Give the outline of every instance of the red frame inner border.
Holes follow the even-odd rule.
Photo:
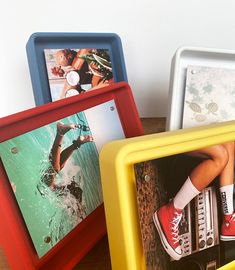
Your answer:
[[[0,247],[9,266],[9,269],[19,270],[23,269],[32,270],[39,269],[43,270],[60,269],[71,269],[106,233],[106,228],[104,210],[103,204],[94,211],[45,255],[39,259],[30,237],[9,182],[2,163],[0,161],[0,177],[1,181],[0,190]],[[114,100],[116,105],[120,120],[126,137],[131,137],[143,135],[143,130],[130,87],[126,82],[112,84],[109,86],[69,98],[50,103],[25,111],[9,116],[0,119],[0,142],[7,140],[71,115],[106,102],[110,100]]]

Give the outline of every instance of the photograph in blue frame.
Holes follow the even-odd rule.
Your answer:
[[[30,36],[26,48],[27,55],[34,95],[36,105],[41,105],[56,100],[55,96],[59,93],[53,94],[54,89],[58,90],[58,85],[52,85],[50,78],[50,70],[54,68],[59,81],[61,81],[61,85],[64,85],[63,80],[69,81],[70,85],[69,84],[70,91],[66,91],[67,96],[73,95],[73,92],[79,91],[78,93],[85,91],[88,89],[96,89],[91,85],[87,84],[82,87],[84,88],[76,89],[73,89],[77,87],[70,86],[80,77],[73,71],[73,67],[68,72],[67,66],[65,69],[59,65],[50,69],[47,62],[48,58],[48,52],[57,51],[74,50],[85,49],[90,50],[90,54],[85,58],[90,68],[89,57],[94,55],[100,64],[105,63],[99,53],[103,51],[106,51],[109,57],[112,70],[112,79],[114,82],[127,81],[127,77],[121,41],[120,37],[116,34],[112,33],[35,33]],[[97,74],[96,70],[89,68],[88,72]],[[101,87],[102,83],[98,86]]]

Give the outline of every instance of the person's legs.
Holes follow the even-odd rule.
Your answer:
[[[42,181],[48,186],[52,189],[54,189],[55,185],[54,181],[55,177],[55,176],[61,169],[60,162],[61,150],[61,146],[63,139],[65,133],[72,129],[76,128],[76,125],[67,125],[61,122],[57,122],[57,130],[55,138],[50,153],[49,158],[50,164],[49,168],[45,171],[43,176],[42,177]]]
[[[220,187],[233,184],[234,180],[234,149],[235,145],[234,142],[229,142],[222,145],[226,148],[226,149],[228,153],[229,157],[228,163],[227,164],[223,171],[221,172],[220,177]]]
[[[71,129],[75,129],[76,127],[76,125],[69,125],[61,123],[63,122],[58,122],[57,125],[57,131],[52,148],[50,153],[50,157],[49,158],[52,166],[55,171],[56,172],[58,173],[61,169],[61,164],[60,166],[61,160],[60,162],[61,156],[61,147],[64,135],[66,133]]]
[[[234,142],[230,142],[225,144],[224,144],[229,154],[229,160],[226,166],[220,175],[220,189],[222,206],[223,214],[225,215],[234,213],[233,212],[233,192],[234,172]]]
[[[234,142],[229,142],[224,144],[229,154],[229,160],[226,166],[220,175],[220,191],[222,208],[223,216],[223,221],[221,229],[221,240],[226,241],[235,240],[235,221],[233,201],[234,175]]]
[[[203,158],[203,161],[195,168],[193,170],[182,187],[176,195],[172,202],[162,207],[154,213],[153,219],[164,247],[170,256],[176,260],[179,260],[182,256],[182,251],[179,244],[178,237],[178,227],[180,220],[182,216],[182,211],[187,204],[208,185],[215,179],[227,165],[229,157],[228,152],[225,146],[221,145],[217,145],[206,148],[188,153],[190,155]]]
[[[174,203],[174,207],[181,210],[197,195],[215,179],[224,169],[227,165],[229,158],[228,151],[224,145],[216,145],[206,148],[202,149],[188,153],[191,156],[199,157],[203,159],[201,163],[196,167],[194,168],[184,184],[180,190],[176,195],[173,201]]]
[[[66,162],[69,158],[73,152],[75,150],[79,148],[84,143],[93,141],[93,138],[90,136],[79,136],[77,140],[73,141],[73,144],[72,144],[61,152],[61,145],[63,140],[64,134],[68,132],[69,130],[77,128],[77,125],[71,124],[65,124],[61,122],[57,122],[57,131],[55,139],[51,150],[49,160],[50,158],[51,167],[49,167],[43,178],[44,183],[46,183],[52,189],[56,188],[55,187],[55,181],[54,183],[55,176],[64,166]]]
[[[92,142],[93,140],[92,136],[88,135],[86,136],[80,136],[76,139],[78,140],[73,141],[73,144],[72,144],[61,152],[60,157],[60,171],[63,168],[66,162],[73,152],[75,150],[79,148],[80,148],[81,145],[88,142]]]

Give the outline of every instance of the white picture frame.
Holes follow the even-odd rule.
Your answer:
[[[166,130],[176,130],[182,128],[182,120],[184,105],[185,88],[186,74],[187,67],[190,65],[196,65],[214,67],[220,67],[226,68],[235,69],[235,50],[219,49],[212,48],[194,47],[180,47],[176,52],[172,60],[169,91],[169,96],[167,117]]]

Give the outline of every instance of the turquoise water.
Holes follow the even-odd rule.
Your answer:
[[[98,153],[94,142],[90,142],[83,145],[78,149],[73,152],[65,166],[56,177],[56,184],[65,187],[62,192],[57,192],[53,191],[43,183],[42,179],[50,163],[48,158],[56,133],[56,123],[53,123],[9,140],[0,144],[0,155],[2,160],[10,182],[16,186],[15,196],[19,205],[33,242],[39,256],[43,256],[48,251],[80,222],[102,203],[102,194],[99,169]],[[91,132],[85,132],[77,129],[68,131],[64,136],[61,151],[69,146],[80,134],[85,135],[91,134]],[[65,123],[78,123],[88,125],[84,113],[80,113],[68,117],[59,121]],[[82,196],[82,202],[79,202],[65,186],[71,184],[72,179],[83,191]]]

